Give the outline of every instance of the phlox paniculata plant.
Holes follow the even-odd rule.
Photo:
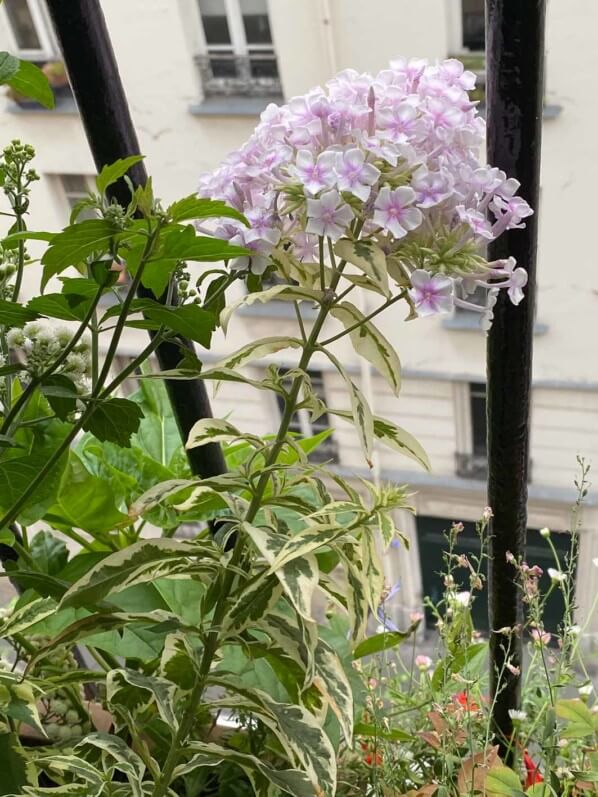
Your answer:
[[[484,313],[483,324],[489,326],[498,289],[505,289],[514,305],[521,301],[528,274],[511,259],[488,262],[484,255],[487,245],[507,230],[523,228],[533,209],[517,193],[520,183],[497,168],[479,162],[485,126],[467,92],[474,87],[475,76],[454,58],[433,65],[419,59],[398,59],[374,76],[346,69],[326,84],[280,106],[268,105],[253,135],[215,171],[202,177],[199,190],[203,196],[223,199],[245,214],[251,226],[228,220],[218,227],[215,234],[254,253],[231,261],[231,268],[259,274],[276,262],[276,252],[282,250],[303,264],[320,260],[319,239],[334,243],[343,239],[369,241],[381,250],[392,278],[407,289],[405,297],[419,317],[433,315],[461,307]],[[477,288],[487,291],[486,307],[468,299]]]

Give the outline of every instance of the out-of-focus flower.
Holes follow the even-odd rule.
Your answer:
[[[530,632],[531,637],[534,642],[539,645],[544,646],[549,644],[551,640],[551,635],[549,632],[543,631],[537,628],[532,628]]]
[[[462,691],[452,696],[457,704],[466,711],[471,712],[476,712],[480,710],[480,706],[468,696],[467,692]]]
[[[539,765],[535,764],[533,760],[526,750],[524,753],[524,764],[526,772],[525,784],[525,788],[530,787],[537,783],[541,783],[545,780],[539,771]]]
[[[419,669],[423,670],[427,670],[431,667],[433,663],[431,658],[425,655],[419,655],[415,657],[415,664]]]
[[[510,709],[508,712],[510,718],[515,722],[521,722],[527,720],[528,716],[526,712],[520,710]]]
[[[548,568],[547,572],[553,583],[557,584],[561,584],[567,582],[567,575],[561,571],[553,568]]]

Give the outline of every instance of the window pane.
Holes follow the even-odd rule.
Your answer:
[[[237,63],[232,53],[229,55],[223,54],[210,58],[210,66],[213,78],[237,78],[238,74]]]
[[[213,45],[230,44],[231,40],[224,0],[200,0],[200,10],[206,41],[208,45]]]
[[[61,180],[66,193],[75,193],[83,196],[88,194],[88,185],[86,179],[83,175],[66,174],[61,176]]]
[[[240,0],[240,4],[243,20],[246,38],[248,44],[271,44],[272,40],[266,0]]]
[[[250,63],[251,78],[263,78],[278,79],[278,69],[276,60],[273,51],[265,51],[251,52],[249,53]]]
[[[4,4],[6,9],[10,24],[18,46],[22,50],[41,50],[42,46],[36,30],[34,21],[27,0],[5,0]]]
[[[462,19],[463,41],[463,47],[473,50],[485,50],[485,4],[484,0],[462,0]]]
[[[473,455],[485,456],[487,451],[486,442],[487,421],[486,420],[486,388],[485,384],[474,383],[470,385],[470,399],[472,426]]]

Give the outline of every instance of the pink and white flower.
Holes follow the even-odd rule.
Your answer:
[[[389,231],[396,239],[406,236],[408,232],[417,228],[422,223],[423,215],[419,209],[412,207],[416,197],[415,191],[411,187],[403,186],[393,190],[385,185],[379,192],[374,205],[373,221],[384,229]]]
[[[345,232],[347,227],[355,216],[349,205],[343,202],[337,190],[330,190],[322,194],[319,199],[307,199],[307,212],[308,220],[306,229],[308,233],[312,233],[316,235],[327,237],[334,241],[338,240]]]
[[[427,271],[418,269],[411,274],[411,280],[412,288],[408,291],[419,317],[426,317],[445,312],[450,312],[453,306],[453,283],[450,278],[440,275],[434,276]]]
[[[338,153],[336,164],[337,184],[339,190],[349,192],[353,194],[363,201],[367,200],[371,192],[371,186],[375,184],[381,173],[379,169],[372,164],[367,162],[364,152],[356,147],[342,153]]]

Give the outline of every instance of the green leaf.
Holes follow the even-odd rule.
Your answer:
[[[119,231],[109,222],[104,219],[88,219],[66,228],[60,233],[54,236],[50,246],[44,254],[41,261],[44,266],[44,270],[42,282],[42,291],[51,277],[59,273],[69,266],[77,265],[90,255],[107,251],[111,240]]]
[[[69,554],[68,549],[64,541],[55,536],[51,531],[43,530],[36,533],[31,542],[30,549],[30,553],[36,564],[45,574],[56,575],[67,563]]]
[[[183,776],[199,768],[220,766],[224,763],[231,763],[241,768],[250,778],[255,794],[272,795],[279,792],[272,792],[267,785],[271,784],[275,789],[297,797],[314,797],[314,788],[311,781],[304,772],[294,769],[272,768],[256,757],[230,748],[225,748],[212,743],[193,741],[187,745],[187,749],[194,754],[190,760],[176,768],[174,774],[175,778]]]
[[[102,441],[109,441],[128,448],[131,443],[131,436],[138,430],[143,413],[140,407],[134,402],[128,399],[118,398],[113,398],[98,403],[93,413],[83,425],[83,429],[89,432]]]
[[[200,550],[196,544],[167,538],[155,538],[138,542],[105,558],[91,569],[67,591],[61,603],[61,608],[70,606],[77,607],[96,604],[112,593],[121,591],[131,584],[152,580],[162,564],[171,561],[184,560],[188,557],[199,554]],[[206,544],[204,556],[209,555],[210,547]]]
[[[521,797],[523,791],[519,775],[509,768],[502,765],[495,765],[488,772],[484,783],[484,787],[489,796],[500,795],[505,795],[505,797]]]
[[[4,84],[19,71],[20,64],[19,59],[7,52],[0,52],[0,84]]]
[[[53,109],[55,105],[54,96],[47,77],[38,67],[28,61],[20,60],[18,71],[9,78],[6,82],[11,88],[19,94],[31,99],[39,103],[49,109]]]
[[[61,277],[60,280],[62,283],[62,294],[69,296],[73,296],[84,297],[92,300],[98,293],[98,284],[95,280],[79,277],[74,278],[66,277]]]
[[[180,261],[218,262],[252,254],[247,249],[229,244],[225,241],[211,237],[198,235],[190,224],[183,228],[175,227],[163,236],[162,244],[158,251],[154,260],[169,268],[173,268]]]
[[[341,321],[346,329],[357,323],[361,324],[349,333],[355,351],[371,363],[386,380],[392,389],[395,395],[399,395],[401,384],[401,365],[398,355],[391,344],[374,325],[371,321],[366,321],[362,312],[350,302],[346,301],[332,307],[330,311],[331,315]]]
[[[130,506],[128,515],[133,521],[164,501],[167,498],[173,497],[187,489],[199,485],[198,480],[192,479],[172,479],[158,484],[146,491]]]
[[[64,782],[65,774],[85,783],[68,783],[62,786],[48,788],[42,787],[32,787],[26,786],[23,791],[21,797],[77,797],[100,797],[104,790],[105,784],[105,779],[102,773],[80,756],[68,755],[60,755],[54,753],[48,757],[36,757],[36,766],[48,772],[52,780]]]
[[[178,728],[178,716],[175,708],[176,686],[165,679],[152,676],[146,676],[129,669],[112,670],[108,675],[106,687],[108,704],[112,706],[121,706],[133,712],[154,702],[163,721],[174,731]]]
[[[143,160],[144,156],[140,155],[133,155],[122,159],[119,159],[112,163],[103,167],[96,179],[96,185],[100,194],[104,194],[109,186],[113,184],[123,177],[131,167]]]
[[[39,240],[49,242],[54,238],[55,233],[40,231],[21,230],[23,231],[14,232],[8,235],[2,240],[2,246],[5,248],[14,248],[12,244],[16,245],[18,242],[26,240]]]
[[[247,219],[238,211],[232,208],[222,201],[203,198],[198,197],[195,193],[172,203],[167,209],[167,215],[171,217],[172,221],[177,223],[202,218],[219,218],[223,217],[234,218],[249,227]]]
[[[586,703],[578,698],[558,700],[556,704],[556,713],[559,718],[565,720],[570,724],[566,725],[561,735],[567,738],[583,738],[598,733],[598,717],[592,713]]]
[[[371,241],[364,240],[352,241],[348,239],[341,239],[335,245],[334,249],[337,256],[361,269],[382,291],[388,298],[390,295],[386,258],[384,252],[378,245]]]
[[[129,522],[128,516],[119,510],[115,503],[114,493],[109,482],[96,476],[88,471],[77,454],[71,450],[67,467],[63,473],[55,504],[48,510],[54,523],[81,529],[91,534],[98,534],[110,531]]]
[[[39,317],[38,313],[29,308],[19,304],[2,299],[0,299],[0,325],[7,327],[22,327],[28,322],[38,319]]]
[[[44,379],[40,386],[40,390],[59,419],[66,420],[70,414],[75,411],[78,397],[79,394],[75,385],[69,377],[63,374],[52,374]]]
[[[190,646],[187,634],[179,632],[167,635],[160,662],[160,676],[184,690],[188,691],[192,689],[197,678],[198,665],[193,651]]]
[[[297,558],[311,553],[322,547],[330,544],[338,538],[346,534],[345,528],[337,523],[331,525],[314,523],[308,526],[286,541],[270,566],[272,573],[277,569],[286,565]]]
[[[139,300],[134,302],[133,311],[143,312],[146,318],[153,322],[150,326],[143,324],[144,328],[158,328],[163,325],[172,332],[194,341],[207,348],[210,344],[212,333],[216,326],[216,318],[213,313],[203,309],[196,304],[187,304],[174,307],[166,307],[151,300]]]
[[[27,308],[37,314],[63,320],[76,321],[83,321],[90,307],[91,301],[88,297],[71,294],[56,293],[36,297],[29,301]]]
[[[0,778],[0,795],[13,795],[22,793],[22,788],[35,782],[35,773],[33,767],[20,743],[17,733],[0,733],[0,760],[2,764],[2,774]],[[2,57],[0,53],[0,62]]]
[[[355,647],[352,658],[357,659],[390,649],[399,645],[407,639],[412,636],[416,626],[413,626],[405,632],[386,632],[377,634],[366,639]]]
[[[361,722],[354,725],[354,736],[367,736],[382,738],[389,741],[402,742],[413,742],[413,736],[407,732],[396,729],[387,730],[379,724],[375,725]]]
[[[0,462],[0,509],[6,513],[21,498],[48,463],[49,453],[41,447],[32,453]],[[41,519],[54,500],[62,472],[67,460],[66,452],[38,485],[34,493],[22,509],[19,517],[28,525]]]

